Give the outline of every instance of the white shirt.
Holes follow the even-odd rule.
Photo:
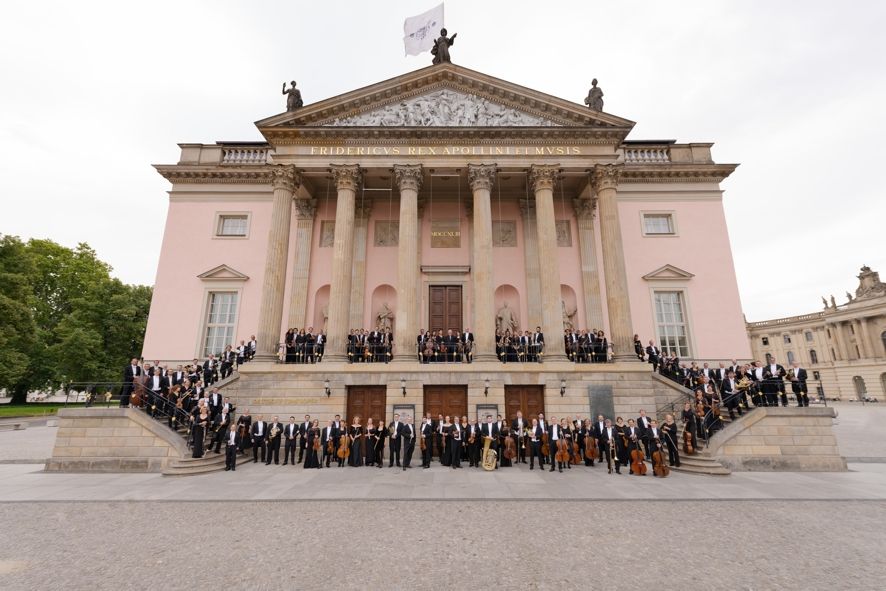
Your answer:
[[[258,422],[256,423],[258,427],[257,430],[257,434],[258,436],[262,436],[263,434],[263,422]]]
[[[153,376],[153,383],[152,390],[159,390],[160,388],[160,376]]]
[[[556,441],[559,439],[558,430],[558,425],[553,425],[552,428],[552,440]]]
[[[234,445],[235,443],[236,431],[231,431],[229,441],[230,445]]]

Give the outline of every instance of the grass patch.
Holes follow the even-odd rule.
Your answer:
[[[60,408],[65,408],[65,404],[43,403],[32,403],[28,404],[0,404],[0,418],[25,417],[38,417],[55,415]],[[81,408],[86,405],[82,403],[71,403],[66,407]]]

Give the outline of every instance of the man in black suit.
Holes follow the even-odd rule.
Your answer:
[[[238,432],[236,425],[232,424],[229,430],[224,437],[226,438],[226,456],[225,471],[236,471],[236,462],[237,452],[241,444],[241,438]]]
[[[260,450],[261,461],[265,463],[266,455],[266,439],[268,432],[267,423],[262,419],[262,415],[258,415],[255,422],[252,423],[250,434],[253,450],[254,463],[258,462],[259,452]]]
[[[244,427],[243,433],[247,436],[242,436],[241,439],[239,449],[240,453],[246,453],[244,451],[248,444],[250,439],[249,435],[251,431],[252,419],[248,408],[238,417],[237,422],[238,432],[240,432],[240,428]]]
[[[299,448],[298,462],[300,465],[303,461],[303,458],[307,443],[307,435],[311,425],[310,415],[305,415],[304,422],[298,426],[298,450]],[[291,422],[294,422],[294,417],[291,417]]]
[[[646,458],[646,459],[651,461],[651,451],[652,453],[650,438],[650,420],[646,415],[646,410],[640,409],[639,416],[636,422],[640,440],[642,441]]]
[[[165,411],[164,407],[166,403],[166,399],[169,389],[169,384],[167,378],[163,377],[159,368],[155,368],[152,376],[148,379],[147,386],[150,397],[150,404],[145,408],[148,408],[152,417],[156,415],[158,411],[162,413]]]
[[[653,371],[657,371],[660,362],[661,350],[654,344],[654,340],[649,340],[649,344],[646,348],[646,354],[648,359],[648,363],[652,364],[653,368]]]
[[[799,362],[792,362],[792,373],[790,380],[792,391],[794,393],[798,403],[798,407],[809,407],[807,380],[808,378],[807,371],[799,366]]]
[[[272,422],[268,425],[267,448],[267,458],[266,465],[270,465],[272,461],[275,465],[279,465],[279,455],[283,426],[279,421],[277,416],[274,416]],[[276,430],[276,433],[272,435]]]
[[[129,366],[126,367],[124,371],[124,385],[121,392],[120,407],[128,407],[129,405],[130,397],[134,387],[133,383],[136,377],[140,376],[142,371],[141,367],[139,367],[137,358],[132,358]]]
[[[414,452],[416,436],[416,431],[411,416],[406,418],[406,423],[401,426],[402,441],[403,449],[403,470],[410,468],[411,458]]]
[[[172,373],[171,380],[171,385],[181,385],[186,377],[185,373],[182,365],[178,365],[176,371]]]
[[[333,421],[330,420],[321,432],[321,443],[323,458],[326,467],[329,468],[332,458],[336,455],[338,439]],[[332,452],[329,451],[329,446],[330,440],[332,443]]]
[[[523,418],[522,411],[517,411],[516,416],[511,425],[511,430],[515,437],[517,448],[517,463],[526,463],[525,435],[525,431],[529,426]]]
[[[213,422],[213,440],[215,444],[215,453],[220,454],[220,447],[222,442],[225,438],[231,425],[230,416],[226,413],[222,411]]]
[[[212,384],[216,380],[214,380],[216,369],[216,361],[214,355],[210,354],[208,358],[203,364],[203,380],[205,385],[208,386]]]
[[[499,432],[496,424],[492,420],[492,416],[488,414],[486,417],[486,423],[482,426],[481,435],[484,441],[483,447],[485,447],[485,441],[487,438],[491,439],[491,444],[490,449],[496,451],[496,460],[495,469],[498,469],[499,453],[498,438],[499,440]]]
[[[299,445],[300,435],[300,426],[296,424],[294,416],[290,416],[289,422],[284,429],[283,435],[284,443],[284,466],[291,462],[294,466],[296,463],[295,454],[296,446]],[[299,463],[302,461],[299,458]]]
[[[735,375],[731,370],[727,370],[727,377],[719,385],[720,394],[723,402],[729,411],[730,419],[735,420],[735,410],[737,410],[740,417],[742,414],[742,410],[739,404],[739,397]]]
[[[217,388],[213,388],[207,402],[210,415],[210,419],[214,419],[220,412],[223,405],[223,399]]]
[[[422,452],[422,468],[430,468],[434,436],[434,428],[430,413],[422,419],[422,423],[420,429],[420,436],[421,436],[425,446]]]
[[[557,442],[565,437],[565,435],[557,421],[556,417],[552,416],[548,428],[549,454],[549,460],[551,464],[550,472],[555,471],[555,465],[562,473],[563,464],[562,462],[558,463],[556,460],[557,446]]]
[[[389,445],[390,449],[389,468],[394,466],[395,462],[397,467],[401,467],[400,457],[401,445],[401,432],[403,425],[400,421],[399,414],[394,414],[394,419],[389,426]]]
[[[610,419],[606,419],[598,441],[600,444],[601,453],[600,457],[601,461],[605,457],[608,468],[608,473],[612,474],[613,462],[617,474],[620,474],[621,458],[617,459],[616,446],[616,432],[612,424]]]
[[[778,396],[781,392],[782,404],[787,407],[787,399],[783,380],[787,373],[782,366],[776,363],[776,357],[770,357],[768,364],[763,367],[763,379],[762,390],[766,398],[767,406],[778,407]]]
[[[481,437],[480,432],[480,426],[476,420],[472,420],[466,430],[465,439],[465,444],[467,447],[469,463],[469,467],[478,467],[480,462]],[[473,443],[470,442],[473,437]]]
[[[470,328],[466,328],[464,333],[461,336],[461,340],[464,345],[465,356],[465,360],[468,364],[472,362],[472,355],[474,340],[474,335],[471,331]]]

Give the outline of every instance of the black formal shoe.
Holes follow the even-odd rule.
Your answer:
[[[556,471],[555,470],[554,466],[553,468],[552,466],[549,471],[552,472]]]
[[[284,462],[283,465],[284,466],[288,465],[288,462]]]
[[[534,466],[530,466],[530,470],[534,470]]]
[[[560,466],[559,471],[561,474],[563,470],[562,471],[562,467],[561,468]]]
[[[571,465],[567,465],[567,468],[571,470]]]
[[[226,471],[230,471],[231,469],[230,467],[226,467],[225,470]]]
[[[232,468],[231,471],[235,471],[236,469],[237,468]]]
[[[265,462],[265,465],[270,465],[270,462]]]

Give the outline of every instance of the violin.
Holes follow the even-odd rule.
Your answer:
[[[312,450],[319,452],[321,448],[320,437],[319,430],[313,430],[313,443]]]
[[[692,442],[692,435],[689,429],[684,429],[683,436],[683,449],[685,454],[690,455],[694,455],[695,451]]]
[[[632,472],[636,475],[645,475],[647,471],[647,467],[644,460],[644,453],[637,447],[630,452],[630,455]]]
[[[670,471],[669,466],[665,463],[660,441],[656,440],[657,449],[652,452],[653,468],[653,472],[655,476],[663,478],[668,476]]]

